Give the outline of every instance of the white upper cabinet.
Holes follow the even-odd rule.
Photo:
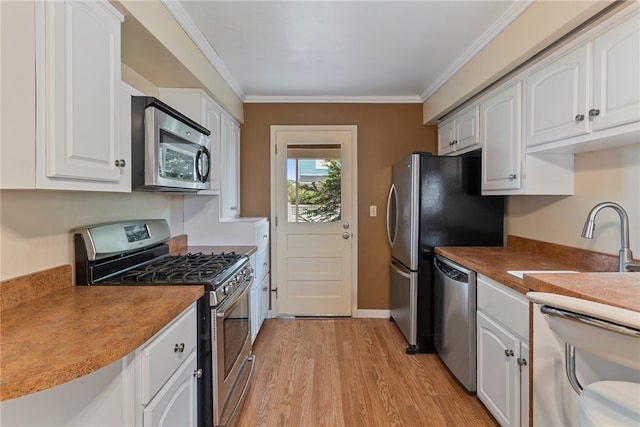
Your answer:
[[[518,81],[480,102],[480,116],[481,144],[483,148],[482,155],[482,190],[511,190],[520,188],[522,179],[521,168],[521,101],[522,83]]]
[[[587,33],[570,45],[573,49],[561,51],[532,70],[526,77],[525,103],[526,131],[525,136],[526,152],[538,152],[546,150],[567,151],[567,147],[576,152],[610,147],[621,144],[635,142],[640,132],[640,67],[640,15],[637,8],[611,19],[598,30]]]
[[[457,113],[450,119],[440,125],[438,129],[438,155],[453,155],[462,154],[480,148],[479,125],[479,105],[474,105]]]
[[[640,121],[640,14],[636,14],[595,39],[594,44],[594,65],[593,74],[594,84],[592,108],[589,113],[595,131],[626,124]]]
[[[220,164],[220,220],[227,220],[239,217],[240,213],[240,126],[230,117],[223,113],[221,123],[221,141]]]
[[[587,95],[589,82],[587,78],[589,62],[590,45],[585,45],[561,57],[530,75],[526,80],[527,102],[527,113],[526,123],[527,129],[526,144],[530,146],[584,134],[589,131],[588,108]]]
[[[130,188],[119,188],[122,167],[127,167],[128,161],[121,155],[120,148],[120,36],[122,17],[108,2],[92,2],[61,1],[57,2],[36,2],[36,50],[37,120],[38,126],[36,164],[37,172],[36,187],[49,188],[121,191],[130,191]]]
[[[20,93],[12,89],[8,91],[13,111],[3,116],[2,167],[2,188],[26,189],[30,188],[99,191],[130,191],[130,131],[125,131],[130,119],[130,106],[126,104],[126,93],[121,94],[121,73],[120,36],[123,17],[108,1],[37,1],[29,6],[29,2],[13,2],[5,7],[20,24],[12,26],[14,40],[3,49],[3,91],[6,85],[20,87]],[[3,12],[2,21],[10,18]]]

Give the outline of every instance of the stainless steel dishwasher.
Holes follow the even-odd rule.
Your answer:
[[[435,349],[441,359],[464,387],[470,392],[476,392],[476,273],[437,255],[434,260],[435,268],[435,278],[434,283],[435,305],[434,309],[435,321]]]

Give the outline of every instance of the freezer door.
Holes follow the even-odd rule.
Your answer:
[[[418,271],[419,208],[420,154],[414,154],[395,164],[392,169],[392,192],[390,193],[388,210],[394,208],[395,218],[394,224],[390,224],[390,230],[394,231],[391,247],[391,256],[413,271]]]
[[[391,317],[397,325],[407,341],[409,345],[407,352],[415,352],[417,340],[417,293],[418,273],[410,271],[397,261],[392,260],[390,267],[390,307]]]

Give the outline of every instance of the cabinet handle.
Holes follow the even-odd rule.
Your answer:
[[[197,369],[199,370],[194,370],[193,375],[193,376],[197,378],[201,378],[202,376],[202,369]]]
[[[231,206],[230,209],[230,210],[235,211],[239,209],[235,206]]]
[[[510,182],[511,181],[514,180],[518,177],[517,176],[516,174],[509,174],[508,178]]]
[[[122,167],[122,168],[126,166],[126,161],[123,159],[119,159],[121,160],[115,160],[115,166],[118,167]]]
[[[517,361],[518,365],[522,367],[522,366],[526,366],[527,364],[527,360],[523,358],[517,358]]]
[[[179,344],[175,344],[174,348],[174,352],[180,352],[180,353],[184,352],[185,346],[184,342]]]
[[[505,349],[505,356],[509,357],[513,357],[514,355],[514,351],[510,349]]]
[[[590,111],[589,109],[589,114],[590,118],[592,118],[598,116],[600,114],[600,110],[598,109],[591,109]]]
[[[585,116],[581,114],[579,114],[575,116],[575,120],[576,122],[580,122],[584,120]]]

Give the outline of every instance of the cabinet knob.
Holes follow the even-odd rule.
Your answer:
[[[126,161],[124,159],[120,159],[115,161],[115,166],[118,167],[125,167],[126,165]]]
[[[527,364],[527,360],[523,358],[517,358],[517,362],[519,366],[526,366]]]
[[[264,238],[262,239],[267,239],[268,237],[267,233],[266,235],[265,233],[262,237]]]
[[[264,287],[263,287],[262,291],[265,292],[269,291],[268,290],[268,287],[266,286]]]
[[[458,144],[458,140],[454,140],[453,143],[453,145],[457,145]]]
[[[184,352],[185,346],[185,344],[183,343],[178,344],[176,343],[174,347],[174,352],[180,352],[180,353]]]
[[[515,180],[517,177],[517,175],[515,174],[509,174],[508,177],[509,181]]]
[[[580,122],[584,120],[585,116],[581,114],[579,114],[575,116],[575,120],[576,122]]]
[[[509,357],[513,357],[514,355],[514,351],[510,349],[505,349],[505,356]]]
[[[593,109],[589,110],[589,116],[592,118],[598,116],[600,114],[600,110],[598,109]]]
[[[193,375],[193,376],[197,378],[201,378],[202,376],[202,369],[197,369],[199,370],[194,370]]]

